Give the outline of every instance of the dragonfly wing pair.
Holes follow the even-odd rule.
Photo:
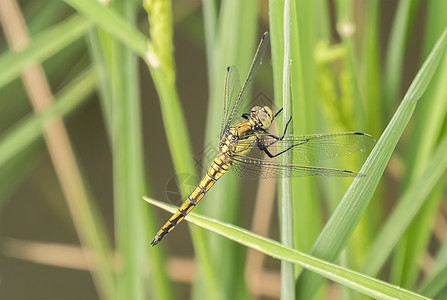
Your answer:
[[[346,133],[303,135],[297,135],[285,134],[281,140],[266,133],[256,134],[258,143],[251,143],[249,152],[240,156],[236,154],[232,168],[239,176],[249,178],[301,177],[306,176],[352,177],[359,175],[359,173],[345,170],[299,165],[302,164],[309,164],[350,154],[357,152],[364,152],[371,148],[375,143],[375,139],[368,134],[356,132],[346,132]],[[264,148],[266,148],[270,154],[274,156],[286,149],[291,152],[292,164],[285,165],[280,163],[280,155],[274,157],[270,157],[265,153]],[[244,143],[243,140],[238,143]]]

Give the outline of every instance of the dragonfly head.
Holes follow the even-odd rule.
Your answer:
[[[250,115],[253,120],[263,129],[265,129],[269,128],[272,122],[273,118],[273,114],[271,109],[267,106],[262,107],[258,106],[256,106],[251,109]]]

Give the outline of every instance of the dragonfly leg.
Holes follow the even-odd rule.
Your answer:
[[[276,119],[276,118],[283,110],[283,108],[281,108],[281,109],[277,111],[275,115],[273,116],[272,121],[275,119]]]
[[[307,141],[305,141],[292,145],[286,149],[278,153],[274,154],[273,154],[267,149],[271,146],[279,141],[283,140],[287,131],[287,129],[292,119],[292,117],[290,117],[284,129],[282,136],[277,136],[266,131],[265,133],[274,139],[276,139],[270,143],[271,144],[266,145],[258,141],[258,145],[259,149],[265,152],[268,157],[272,158],[276,157],[288,151],[294,147],[307,143]],[[275,116],[275,118],[277,114],[283,110],[281,109]]]
[[[266,134],[275,139],[275,140],[268,145],[263,145],[267,148],[279,141],[283,140],[287,131],[288,126],[292,119],[292,117],[290,117],[284,129],[283,133],[281,137],[277,136],[266,131],[265,132]],[[282,110],[281,108],[280,112]]]
[[[265,152],[268,157],[272,158],[276,157],[284,153],[297,146],[307,143],[307,141],[306,141],[292,145],[286,149],[278,153],[274,154],[271,153],[268,149],[268,147],[272,145],[272,144],[276,142],[276,141],[267,146],[262,144],[258,144],[259,149]]]

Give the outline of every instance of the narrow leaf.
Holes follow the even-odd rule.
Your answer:
[[[191,213],[185,218],[190,222],[224,236],[245,246],[250,247],[265,254],[281,260],[291,262],[345,286],[376,299],[428,299],[410,291],[405,290],[387,283],[335,265],[287,247],[273,240],[257,235],[246,230],[230,224],[214,220],[195,213]],[[174,206],[170,205],[145,197],[144,200],[163,209],[173,213],[178,209]]]
[[[334,261],[346,245],[349,238],[362,217],[377,186],[392,153],[411,117],[418,101],[426,89],[445,51],[447,43],[447,30],[446,28],[437,43],[419,71],[408,90],[403,100],[389,124],[363,166],[359,172],[368,175],[365,177],[357,177],[353,182],[337,208],[320,235],[315,244],[311,252],[312,255],[330,261]],[[305,271],[298,277],[297,289],[303,299],[310,298],[314,293],[321,282],[321,278]]]

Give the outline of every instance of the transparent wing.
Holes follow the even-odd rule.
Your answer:
[[[233,118],[236,113],[240,111],[243,104],[245,102],[254,78],[259,69],[259,67],[262,63],[262,59],[265,53],[268,44],[269,38],[268,32],[265,32],[260,42],[251,65],[246,79],[244,83],[237,96],[232,95],[234,88],[231,86],[239,81],[239,76],[236,76],[238,70],[234,67],[228,67],[227,72],[225,87],[224,106],[224,114],[221,127],[221,133],[220,137],[222,137],[225,129],[229,128],[232,122]]]
[[[259,158],[258,152],[264,153],[257,144],[265,146],[272,155],[278,154],[287,147],[292,147],[287,151],[292,151],[292,159],[293,163],[312,163],[342,156],[357,152],[363,152],[372,148],[376,141],[373,137],[365,133],[353,132],[348,132],[344,133],[333,133],[309,135],[294,135],[286,134],[281,141],[266,133],[255,133],[258,142],[245,145],[252,150],[245,155],[248,157]],[[244,140],[240,140],[239,143],[242,147],[244,143],[249,143]]]
[[[364,175],[352,171],[346,170],[317,167],[294,165],[286,165],[275,163],[274,161],[270,162],[266,160],[249,158],[238,159],[234,161],[232,168],[239,176],[246,178],[270,178],[293,177],[316,176],[341,177],[349,177],[364,176]]]
[[[224,106],[222,122],[221,123],[220,137],[221,139],[226,128],[227,123],[232,121],[228,119],[233,116],[231,112],[234,106],[237,99],[238,99],[238,95],[241,90],[241,85],[239,76],[239,72],[235,66],[231,66],[227,68],[225,80],[224,97]]]
[[[256,141],[249,143],[254,139],[239,140],[240,149],[249,148],[250,150],[242,155],[235,154],[234,170],[240,175],[244,177],[290,177],[313,176],[350,177],[359,175],[357,173],[345,170],[340,170],[327,168],[300,166],[299,164],[303,163],[307,164],[350,154],[357,152],[363,152],[372,148],[376,141],[373,137],[367,134],[356,132],[350,132],[346,133],[305,135],[285,135],[281,141],[266,133],[256,133]],[[283,150],[292,151],[292,165],[281,165],[280,158]],[[266,148],[271,155],[276,157],[271,158],[260,148]]]

